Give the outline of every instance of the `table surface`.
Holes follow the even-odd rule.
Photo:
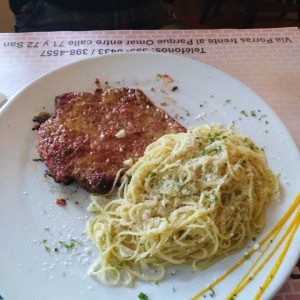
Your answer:
[[[63,65],[85,58],[112,53],[141,52],[147,51],[182,55],[211,65],[235,77],[257,93],[276,112],[291,134],[299,149],[300,146],[300,33],[298,28],[274,28],[268,29],[232,30],[231,29],[211,30],[115,31],[67,32],[18,33],[0,33],[0,93],[6,96],[8,100],[20,89],[41,75]],[[299,260],[290,277],[273,299],[279,300],[288,299],[300,299],[300,262]]]

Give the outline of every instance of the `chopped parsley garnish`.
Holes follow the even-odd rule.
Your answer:
[[[211,144],[212,143],[217,139],[216,135],[210,135],[208,136],[208,140]]]
[[[216,295],[215,291],[212,289],[211,290],[210,294],[209,292],[210,297],[215,297]]]
[[[76,244],[76,240],[72,239],[71,239],[69,244],[63,241],[59,241],[59,244],[66,248],[67,249],[69,249],[74,248]]]
[[[149,298],[146,294],[145,295],[142,291],[138,296],[140,300],[149,300]]]
[[[219,153],[223,150],[222,149],[219,145],[218,147],[210,149],[208,149],[204,148],[202,152],[204,156],[205,155],[210,155],[213,156],[211,155],[221,154]]]
[[[47,238],[46,240],[45,238],[42,242],[44,244],[44,248],[47,252],[51,252],[49,251],[51,250],[48,244]]]
[[[45,250],[48,252],[50,252],[50,247],[48,245],[44,245]]]
[[[215,194],[211,194],[209,197],[210,201],[213,202],[220,200],[219,199],[217,195]]]
[[[240,113],[245,116],[247,117],[248,115],[245,110],[241,110]]]
[[[153,171],[151,171],[150,176],[151,178],[156,176],[157,174],[157,172]]]
[[[132,176],[128,174],[126,174],[126,177],[129,184],[132,178]]]

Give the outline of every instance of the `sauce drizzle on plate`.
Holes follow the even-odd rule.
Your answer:
[[[300,224],[300,194],[298,194],[290,207],[280,220],[266,236],[258,243],[257,247],[252,248],[248,253],[228,270],[207,287],[191,298],[191,300],[196,300],[210,291],[219,283],[232,273],[256,252],[258,248],[262,250],[259,255],[255,260],[252,265],[247,271],[235,288],[226,298],[228,300],[233,300],[254,278],[275,254],[278,249],[282,247],[281,251],[271,270],[263,283],[259,288],[259,290],[253,299],[259,299],[274,278],[289,248],[295,234]],[[267,254],[266,254],[275,239],[282,230],[284,225],[289,221],[293,214],[296,213],[289,225],[271,251]]]

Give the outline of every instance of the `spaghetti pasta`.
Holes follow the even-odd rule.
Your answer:
[[[170,134],[162,137],[148,146],[143,156],[124,175],[116,198],[104,204],[99,203],[99,197],[94,197],[90,209],[93,213],[87,224],[89,237],[100,251],[99,257],[91,267],[90,273],[99,277],[107,285],[133,285],[137,278],[148,281],[159,281],[164,277],[165,269],[171,265],[188,265],[196,269],[202,269],[223,257],[243,247],[249,239],[258,236],[265,224],[265,208],[266,204],[279,198],[279,186],[277,178],[268,167],[264,151],[256,146],[248,137],[235,134],[230,128],[225,129],[218,125],[206,125],[198,127],[190,127],[186,133]]]

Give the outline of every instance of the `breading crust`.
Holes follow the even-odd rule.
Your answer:
[[[187,130],[163,110],[155,106],[141,90],[125,88],[115,89],[98,89],[93,93],[66,93],[55,98],[55,112],[39,127],[36,147],[39,154],[49,170],[50,175],[58,182],[68,183],[75,181],[84,189],[92,193],[105,193],[112,188],[117,172],[122,169],[122,174],[131,165],[127,162],[134,162],[142,156],[146,147],[161,136],[168,133],[183,132]]]

